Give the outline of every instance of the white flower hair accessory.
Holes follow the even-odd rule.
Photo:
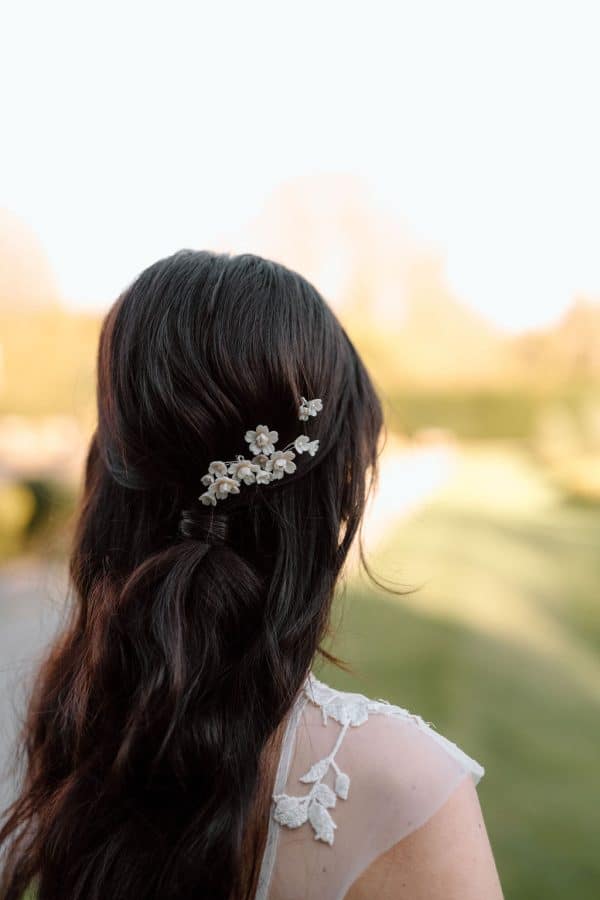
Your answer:
[[[305,452],[312,456],[318,451],[319,439],[311,439],[307,434],[301,434],[283,449],[276,450],[275,445],[279,438],[278,432],[270,429],[265,425],[257,425],[254,430],[248,430],[244,436],[253,458],[249,459],[239,454],[235,460],[223,461],[212,461],[200,482],[208,489],[198,497],[202,504],[216,506],[218,501],[239,493],[241,484],[266,484],[283,478],[285,474],[292,474],[296,469],[295,456]],[[323,409],[322,399],[308,400],[301,396],[298,408],[298,420],[308,421],[309,417],[315,416]]]

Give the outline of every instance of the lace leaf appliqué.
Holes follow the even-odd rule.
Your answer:
[[[384,700],[372,700],[360,694],[338,691],[321,682],[311,673],[304,687],[304,693],[312,703],[320,708],[324,726],[330,717],[343,726],[329,755],[313,764],[309,770],[299,778],[300,782],[313,785],[308,794],[297,796],[284,793],[273,795],[274,806],[273,815],[276,822],[290,828],[297,828],[308,822],[312,826],[316,839],[333,845],[337,825],[328,810],[335,807],[338,798],[344,800],[348,798],[350,786],[350,776],[339,768],[335,758],[349,727],[356,727],[365,723],[371,713],[394,715],[411,719],[421,728],[434,728],[430,723],[425,723],[423,719],[403,708],[395,706]],[[323,781],[331,769],[335,776],[333,789]]]
[[[460,747],[438,732],[434,724],[402,707],[392,704],[385,700],[372,700],[361,694],[339,691],[321,682],[311,673],[308,677],[303,689],[304,696],[313,704],[320,708],[324,726],[330,717],[342,726],[330,754],[312,765],[298,781],[312,786],[308,794],[295,796],[284,793],[273,795],[274,806],[273,815],[276,822],[290,828],[297,828],[308,822],[313,828],[315,839],[333,845],[337,825],[328,811],[336,806],[337,799],[347,800],[350,787],[350,776],[339,768],[335,758],[349,727],[356,727],[365,723],[371,714],[385,715],[409,721],[440,745],[467,770],[479,778],[486,772],[477,761],[466,755]],[[323,781],[331,770],[335,775],[333,789]]]
[[[275,806],[273,814],[278,824],[293,828],[299,827],[308,821],[313,829],[315,838],[331,845],[334,840],[334,833],[337,826],[328,810],[335,807],[338,798],[345,800],[348,796],[351,778],[338,767],[335,756],[351,723],[346,720],[330,754],[313,765],[299,780],[303,783],[312,785],[308,794],[301,796],[292,796],[284,793],[274,795]],[[335,781],[333,789],[323,780],[331,769],[335,774]]]

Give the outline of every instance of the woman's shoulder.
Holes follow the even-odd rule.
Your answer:
[[[273,793],[271,827],[277,829],[277,854],[271,898],[287,898],[290,883],[302,878],[310,887],[306,897],[340,897],[374,860],[427,822],[469,775],[476,785],[484,773],[483,766],[418,714],[388,701],[334,688],[310,674],[294,707]],[[276,838],[272,834],[270,854],[274,856]],[[273,866],[265,860],[265,874]]]
[[[485,770],[481,764],[419,714],[383,699],[373,699],[362,694],[332,687],[311,674],[303,686],[302,708],[295,734],[295,750],[285,790],[274,795],[274,818],[279,824],[295,828],[307,821],[317,840],[333,845],[338,829],[336,814],[352,795],[359,795],[360,801],[348,805],[363,821],[374,814],[383,828],[388,819],[404,825],[394,835],[399,840],[399,831],[409,832],[424,822],[444,800],[467,773],[477,785]]]

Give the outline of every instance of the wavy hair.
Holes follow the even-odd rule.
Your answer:
[[[297,694],[328,632],[333,594],[376,476],[383,411],[369,376],[338,319],[311,283],[283,266],[257,256],[181,251],[148,267],[116,301],[103,322],[98,350],[97,425],[90,444],[70,561],[73,601],[69,620],[38,673],[24,726],[25,778],[0,834],[5,859],[0,898],[16,900],[34,883],[39,900],[187,900],[191,897],[229,900],[253,896],[265,838],[274,760],[286,717]],[[323,398],[323,411],[310,424],[310,435],[321,442],[316,456],[301,455],[295,472],[267,485],[248,485],[213,508],[199,504],[200,479],[212,459],[231,459],[246,431],[260,422],[278,430],[282,447],[298,434],[297,404],[301,396]]]

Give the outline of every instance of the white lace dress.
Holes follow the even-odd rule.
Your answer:
[[[483,767],[416,714],[383,701],[333,689],[310,674],[289,716],[275,781],[270,823],[255,900],[341,900],[354,882],[376,858],[426,822],[441,807],[465,777],[470,776],[476,785],[484,773]]]

